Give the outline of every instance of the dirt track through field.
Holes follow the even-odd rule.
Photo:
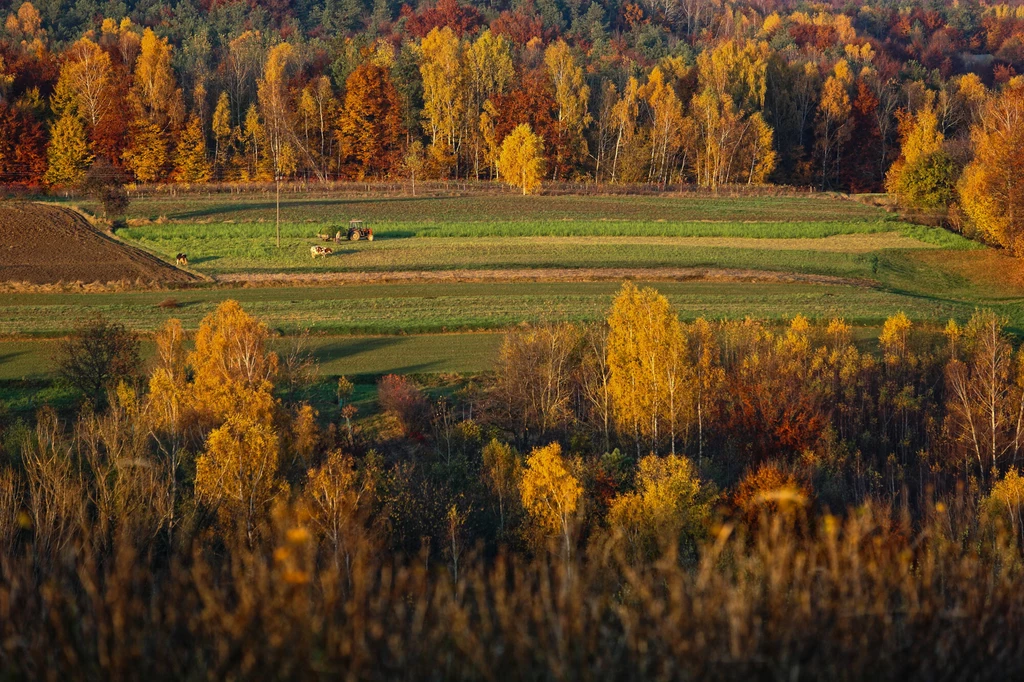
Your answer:
[[[632,280],[639,281],[711,281],[736,282],[791,283],[869,287],[875,284],[868,280],[822,275],[738,269],[706,268],[653,268],[647,269],[625,268],[540,268],[524,269],[468,270],[369,272],[296,273],[231,273],[217,276],[216,282],[250,286],[347,284],[396,283],[495,282],[567,282]]]
[[[124,244],[92,227],[84,217],[70,209],[34,203],[9,201],[0,203],[0,281],[45,284],[61,282],[131,282],[169,284],[182,284],[199,280],[196,276],[174,267],[138,248]]]

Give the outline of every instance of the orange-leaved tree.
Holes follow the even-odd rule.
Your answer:
[[[347,581],[351,581],[353,562],[359,558],[357,553],[366,549],[375,540],[370,515],[375,494],[374,478],[365,471],[359,471],[352,456],[333,450],[321,466],[309,470],[304,495],[313,525],[324,539],[331,559],[337,568],[343,567]]]
[[[365,62],[354,70],[346,81],[346,92],[343,112],[339,124],[339,135],[343,154],[353,167],[352,174],[359,178],[386,176],[398,166],[400,160],[401,144],[404,137],[401,114],[402,106],[397,92],[386,69],[372,62]]]
[[[484,482],[492,493],[497,497],[499,516],[499,533],[504,534],[509,508],[514,499],[514,494],[520,480],[522,469],[517,452],[509,445],[494,438],[481,450],[483,466],[482,473]]]
[[[177,146],[175,164],[175,179],[180,182],[189,183],[205,183],[211,178],[212,174],[206,148],[206,137],[199,117],[193,114],[181,136]]]
[[[60,114],[70,108],[77,112],[91,134],[118,104],[112,64],[110,55],[88,38],[83,37],[67,50],[60,71],[60,75],[51,102],[54,112]]]
[[[258,81],[258,99],[263,120],[267,146],[265,154],[269,160],[275,177],[288,176],[296,170],[297,154],[292,142],[294,129],[293,114],[293,104],[290,100],[288,90],[288,81],[293,68],[294,56],[294,48],[288,43],[278,43],[268,53],[263,72],[263,78]]]
[[[48,184],[56,186],[73,186],[78,184],[84,179],[86,171],[93,157],[90,153],[85,130],[81,120],[74,110],[69,107],[50,128],[50,141],[47,151],[48,166],[44,179]]]
[[[141,39],[139,56],[136,61],[132,87],[129,94],[132,111],[131,135],[129,145],[123,154],[124,161],[140,181],[151,182],[164,178],[170,166],[170,146],[172,134],[180,128],[184,118],[184,109],[181,91],[178,87],[171,65],[172,48],[166,38],[158,38],[152,29],[146,29]]]
[[[973,128],[974,158],[964,171],[959,187],[960,204],[972,228],[986,239],[1007,248],[1017,255],[1024,255],[1024,194],[1020,189],[1024,180],[1024,87],[1008,85],[1000,95],[991,100],[984,109],[981,124]]]
[[[901,206],[920,209],[945,210],[953,200],[957,169],[951,157],[943,151],[944,134],[939,130],[939,123],[933,95],[929,93],[922,107],[914,115],[899,111],[901,142],[901,155],[886,174],[885,186]]]
[[[821,156],[821,180],[823,189],[837,177],[842,163],[842,150],[852,131],[852,105],[849,93],[853,78],[848,62],[841,60],[833,67],[833,72],[826,80],[822,89],[816,122],[817,140],[818,150]]]
[[[424,130],[430,138],[429,155],[436,165],[438,174],[446,175],[460,150],[462,126],[467,113],[467,99],[465,53],[463,44],[451,28],[433,28],[419,45],[420,69],[423,85],[423,98]]]
[[[556,179],[559,169],[568,169],[587,158],[589,153],[584,133],[592,120],[588,107],[590,92],[583,70],[576,62],[567,43],[560,38],[548,46],[544,54],[544,60],[555,91],[555,100],[557,104],[557,126],[559,133],[554,151]]]
[[[223,524],[243,529],[249,542],[254,540],[258,531],[259,523],[272,499],[283,489],[278,474],[280,440],[272,421],[274,402],[269,393],[254,391],[252,397],[207,437],[205,448],[196,460],[195,490],[199,499],[217,510]]]
[[[266,348],[270,332],[264,323],[246,313],[236,300],[228,300],[219,305],[215,312],[204,319],[196,335],[194,351],[188,355],[188,363],[194,369],[193,398],[196,410],[216,423],[223,421],[257,393],[271,393],[278,368],[278,356]]]
[[[237,302],[229,300],[221,304],[215,312],[204,319],[197,333],[193,352],[187,357],[194,374],[189,401],[198,423],[212,429],[206,439],[205,448],[196,461],[196,493],[200,500],[218,509],[224,523],[238,523],[251,541],[254,537],[262,514],[281,488],[277,473],[280,450],[280,439],[276,431],[274,417],[278,407],[272,392],[278,365],[277,355],[265,348],[269,334],[266,325],[246,313]]]

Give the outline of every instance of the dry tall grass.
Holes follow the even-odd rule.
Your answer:
[[[966,496],[933,507],[915,528],[905,516],[869,504],[841,519],[829,516],[815,521],[797,514],[765,517],[746,533],[723,524],[702,548],[697,563],[685,566],[670,552],[654,563],[630,563],[620,537],[598,537],[567,572],[560,552],[463,558],[458,580],[425,556],[385,557],[371,534],[345,529],[344,549],[298,503],[278,505],[254,546],[240,536],[219,537],[203,532],[171,539],[160,513],[143,514],[113,535],[99,511],[105,502],[81,503],[105,485],[94,474],[54,499],[54,488],[77,478],[54,463],[55,444],[48,441],[42,452],[30,454],[34,468],[27,495],[34,523],[0,556],[0,667],[10,679],[348,679],[357,680],[820,679],[853,680],[1015,679],[1024,673],[1024,599],[1020,553],[1014,535],[979,526]],[[356,515],[340,515],[340,523],[366,523]],[[124,505],[117,518],[125,522],[135,511]]]

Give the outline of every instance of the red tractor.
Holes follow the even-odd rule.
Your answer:
[[[374,237],[373,230],[369,227],[365,227],[363,221],[354,219],[350,221],[347,233],[347,239],[350,241],[358,241],[365,238],[368,241],[373,241]]]

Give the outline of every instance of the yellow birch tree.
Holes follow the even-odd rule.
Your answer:
[[[528,124],[520,124],[503,140],[498,159],[498,170],[501,176],[508,184],[520,187],[524,196],[531,193],[540,187],[544,171],[543,142],[540,137],[533,132]]]
[[[566,562],[570,559],[576,518],[580,507],[583,489],[578,479],[571,471],[568,463],[562,454],[561,447],[557,442],[533,450],[528,457],[519,484],[519,489],[523,506],[540,530],[561,536]]]

